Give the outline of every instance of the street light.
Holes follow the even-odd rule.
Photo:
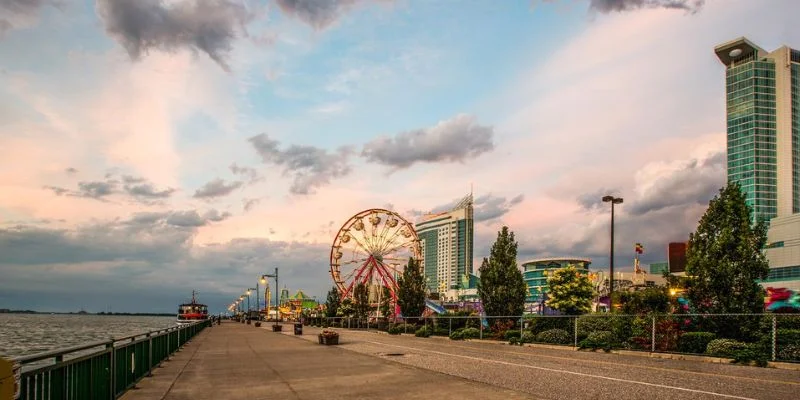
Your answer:
[[[275,300],[276,308],[276,321],[280,320],[279,307],[280,306],[278,297],[279,293],[279,286],[278,269],[276,266],[274,274],[266,274],[262,275],[261,280],[262,283],[266,283],[266,278],[275,277],[275,296],[276,302]]]
[[[614,205],[623,203],[623,198],[619,197],[615,197],[610,195],[605,195],[607,196],[602,197],[602,202],[611,202],[611,213],[610,236],[610,275],[609,304],[609,311],[613,310],[614,275]]]

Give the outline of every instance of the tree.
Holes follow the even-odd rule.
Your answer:
[[[698,313],[762,313],[764,306],[764,291],[756,280],[768,278],[769,266],[762,250],[767,242],[766,227],[763,221],[751,222],[751,209],[745,201],[745,196],[737,183],[729,183],[712,199],[706,212],[701,219],[696,232],[690,235],[687,253],[686,273],[688,277],[687,294],[691,304]]]
[[[355,286],[353,295],[354,301],[354,313],[357,318],[367,318],[369,314],[370,308],[369,297],[369,293],[368,286],[363,283],[360,283]]]
[[[588,276],[579,272],[575,265],[570,265],[565,268],[556,270],[549,276],[547,281],[548,289],[548,299],[546,304],[550,307],[557,310],[566,315],[580,315],[591,311],[591,306],[595,293]]]
[[[353,302],[353,301],[350,297],[346,297],[348,298],[343,299],[337,310],[337,316],[342,317],[352,317],[355,312],[355,308]]]
[[[627,315],[636,315],[658,313],[666,313],[670,311],[670,298],[667,286],[660,286],[656,287],[651,287],[632,292],[626,291],[614,291],[614,304],[620,306],[620,313]]]
[[[340,294],[337,287],[334,286],[327,294],[326,309],[326,317],[332,318],[337,316],[338,310],[341,304]]]
[[[518,244],[515,240],[514,233],[509,231],[508,226],[503,226],[497,237],[491,249],[489,258],[484,258],[480,270],[480,279],[477,289],[487,316],[517,316],[523,313],[525,300],[528,290],[516,260]]]
[[[398,303],[404,317],[418,317],[423,313],[425,305],[425,283],[419,262],[410,257],[401,277],[398,279]]]
[[[382,317],[387,318],[393,313],[392,306],[392,299],[390,290],[386,287],[381,287],[381,298],[379,306],[379,311]]]

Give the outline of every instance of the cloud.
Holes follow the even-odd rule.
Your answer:
[[[257,182],[264,179],[258,174],[257,169],[250,167],[241,167],[234,163],[228,167],[232,173],[243,177],[247,179],[250,184]]]
[[[256,198],[252,198],[250,199],[242,199],[243,206],[243,210],[246,211],[251,211],[255,206],[259,204],[260,200],[260,199]]]
[[[283,175],[293,177],[293,182],[290,188],[291,193],[304,195],[313,193],[314,189],[328,184],[332,179],[345,176],[351,172],[351,167],[349,163],[349,158],[352,152],[350,148],[344,147],[332,152],[312,146],[291,145],[283,151],[279,149],[279,142],[262,133],[248,139],[259,155],[264,163],[283,167]]]
[[[52,6],[60,9],[62,1],[58,0],[0,0],[0,39],[2,39],[7,32],[13,29],[27,27],[33,24],[36,20],[38,15],[45,6]]]
[[[226,196],[230,194],[235,190],[239,188],[244,184],[240,181],[234,181],[227,183],[222,179],[218,178],[207,183],[200,188],[196,190],[193,196],[194,198],[211,199]]]
[[[674,206],[684,206],[688,204],[696,204],[707,205],[710,200],[724,184],[726,177],[726,152],[717,152],[701,158],[696,158],[670,163],[651,164],[637,173],[636,179],[639,184],[639,196],[625,209],[632,215],[637,216]]]
[[[619,192],[619,189],[608,189],[602,188],[595,191],[590,192],[579,195],[577,199],[578,204],[585,210],[594,210],[601,207],[603,203],[602,198],[603,196],[610,195],[618,196]]]
[[[105,180],[97,181],[79,181],[77,191],[55,186],[44,186],[44,188],[53,191],[53,193],[59,196],[65,195],[75,197],[89,198],[103,201],[110,196],[123,193],[129,195],[135,200],[142,203],[149,203],[155,200],[166,199],[172,196],[176,191],[174,188],[158,189],[144,178],[125,175],[117,179],[113,173],[106,173]],[[120,191],[120,183],[122,183],[122,187]]]
[[[327,0],[323,1],[315,0],[277,0],[277,3],[282,12],[288,16],[302,21],[317,30],[322,30],[333,24],[337,20],[345,13],[359,3],[367,2],[367,0]],[[381,1],[388,2],[392,0],[371,0],[375,2]]]
[[[219,222],[231,216],[231,213],[221,213],[213,208],[201,216],[196,210],[178,211],[168,214],[164,220],[166,224],[178,227],[199,227],[204,226],[210,222]]]
[[[373,140],[364,145],[361,155],[369,161],[393,167],[397,169],[407,168],[418,162],[462,162],[493,150],[494,129],[490,126],[483,126],[476,123],[476,119],[472,115],[460,114],[451,119],[440,122],[433,127],[402,132],[393,137],[381,137]]]
[[[125,48],[132,60],[137,60],[152,50],[174,52],[183,49],[204,52],[226,71],[230,71],[226,59],[239,33],[246,34],[245,27],[257,14],[245,7],[243,2],[228,0],[186,0],[178,2],[166,2],[162,0],[97,0],[97,11],[104,24],[106,32]]]
[[[705,0],[590,0],[590,9],[598,12],[607,14],[614,12],[620,12],[631,11],[644,8],[657,8],[678,9],[685,10],[692,13],[696,13],[703,7]]]
[[[69,175],[75,174],[79,172],[78,171],[77,169],[73,167],[68,167],[70,168],[65,169],[65,172]]]
[[[474,220],[477,222],[484,222],[493,220],[502,216],[509,212],[512,207],[521,203],[524,199],[524,195],[520,194],[509,200],[505,197],[495,196],[491,194],[487,194],[474,199]]]

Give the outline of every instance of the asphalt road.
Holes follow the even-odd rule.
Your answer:
[[[800,371],[642,357],[638,356],[513,346],[480,342],[458,342],[443,338],[416,338],[412,336],[391,336],[374,332],[338,330],[341,334],[340,343],[341,348],[429,370],[433,373],[442,373],[517,391],[538,399],[666,399],[670,400],[685,399],[800,399]],[[318,329],[306,327],[303,339],[315,341]]]

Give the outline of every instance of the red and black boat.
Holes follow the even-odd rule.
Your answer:
[[[178,324],[186,324],[198,321],[206,320],[209,318],[207,305],[197,302],[196,297],[196,292],[192,291],[192,299],[190,303],[185,303],[180,305],[178,310],[177,321]]]

